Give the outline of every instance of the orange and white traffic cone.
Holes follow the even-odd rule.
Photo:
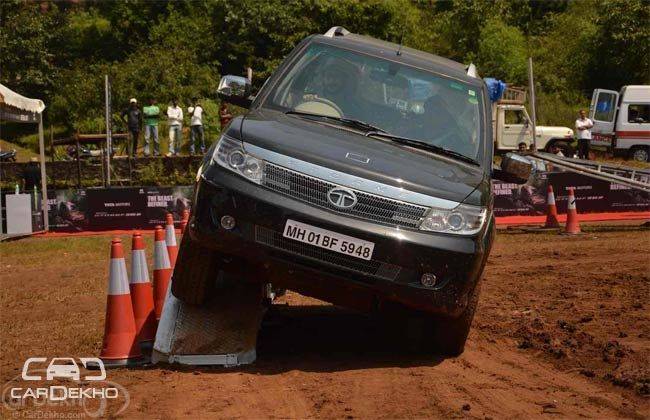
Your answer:
[[[132,254],[131,267],[130,290],[136,326],[137,339],[143,348],[150,348],[155,338],[156,330],[156,320],[154,310],[153,293],[153,289],[150,281],[146,259],[144,240],[140,232],[136,231],[133,235],[132,242]]]
[[[170,262],[165,239],[165,232],[161,226],[156,226],[155,232],[154,255],[154,267],[153,271],[154,285],[154,307],[156,320],[160,320],[164,303],[172,272],[172,268]]]
[[[173,216],[171,213],[167,213],[166,218],[165,237],[166,245],[168,253],[171,266],[172,270],[174,268],[178,252],[174,223]]]
[[[545,228],[559,228],[560,224],[558,220],[558,214],[555,199],[554,193],[552,185],[548,184],[547,201],[547,212],[546,216]]]
[[[578,216],[576,205],[576,200],[574,191],[574,187],[569,187],[568,191],[569,191],[567,207],[567,217],[565,229],[565,234],[578,234],[582,232],[579,225]]]
[[[100,358],[106,367],[123,366],[141,363],[142,355],[136,337],[136,327],[129,288],[129,283],[121,240],[115,237],[111,244],[111,259],[109,269],[109,278],[104,337]]]

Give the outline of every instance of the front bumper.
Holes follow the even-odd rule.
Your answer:
[[[369,310],[387,301],[393,301],[416,309],[453,316],[459,315],[467,304],[467,297],[480,278],[494,235],[493,217],[489,218],[488,225],[477,236],[467,237],[400,229],[336,214],[278,194],[246,180],[216,165],[208,165],[195,190],[195,204],[189,231],[193,240],[218,252],[232,269],[246,269],[247,277],[273,283],[274,287],[286,288],[338,304]],[[327,250],[286,238],[282,234],[287,218],[375,243],[372,260],[368,261]],[[420,279],[423,273],[434,273],[438,280],[434,288],[426,288],[421,285]],[[221,227],[220,220],[223,215],[234,216],[237,225],[229,231]]]

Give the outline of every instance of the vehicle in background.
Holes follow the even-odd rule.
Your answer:
[[[493,135],[496,151],[508,151],[517,150],[520,143],[524,142],[528,149],[533,142],[531,119],[525,107],[526,91],[523,89],[507,87],[502,98],[492,104],[492,117]],[[558,147],[565,156],[573,156],[574,150],[571,144],[574,140],[574,131],[568,127],[548,126],[538,126],[536,128],[536,139],[537,149],[551,153],[554,146]]]
[[[616,155],[623,155],[634,160],[644,162],[650,162],[650,85],[630,85],[622,88],[619,92],[603,89],[594,90],[590,107],[589,117],[594,123],[592,130],[592,146],[604,146],[608,148]]]
[[[12,150],[0,151],[0,162],[16,162],[16,151],[17,150],[13,149]]]

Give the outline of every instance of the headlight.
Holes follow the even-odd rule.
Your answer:
[[[212,156],[213,161],[226,168],[243,176],[249,180],[258,184],[261,183],[264,165],[264,161],[246,153],[243,149],[241,141],[226,136],[222,136],[219,141]]]
[[[464,235],[470,235],[478,232],[482,227],[486,219],[487,209],[482,207],[461,204],[452,210],[433,208],[429,210],[419,226],[420,230],[432,231]]]

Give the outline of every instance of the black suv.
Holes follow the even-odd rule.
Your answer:
[[[488,89],[471,64],[467,66],[426,53],[351,33],[338,26],[324,34],[307,37],[294,49],[253,98],[248,78],[224,75],[218,88],[221,99],[250,109],[244,116],[235,118],[208,153],[198,174],[189,232],[182,242],[172,284],[173,295],[190,304],[200,304],[213,290],[218,272],[235,273],[244,281],[268,284],[367,312],[416,314],[427,323],[426,342],[439,352],[454,355],[462,352],[478,300],[479,281],[495,235],[491,187],[493,148]]]

